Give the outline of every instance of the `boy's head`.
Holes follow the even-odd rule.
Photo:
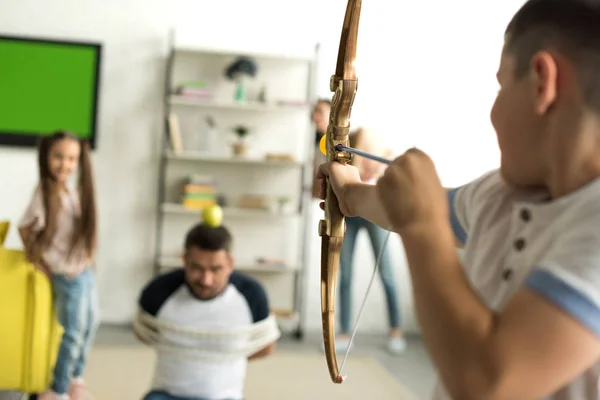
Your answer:
[[[185,242],[185,274],[187,283],[194,294],[198,297],[205,300],[213,298],[221,293],[228,284],[234,263],[231,254],[232,238],[230,233],[224,226],[213,227],[199,223],[188,232]]]
[[[501,168],[504,178],[511,184],[521,186],[546,186],[550,175],[562,158],[567,156],[581,141],[577,131],[581,131],[581,122],[600,117],[600,0],[531,0],[526,2],[509,23],[505,33],[505,43],[497,76],[500,86],[497,98],[491,112],[491,119],[497,134],[502,157]]]

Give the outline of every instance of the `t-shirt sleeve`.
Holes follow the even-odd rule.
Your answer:
[[[166,301],[181,285],[185,284],[185,278],[183,269],[176,269],[176,270],[166,273],[157,277],[150,281],[142,291],[138,301],[139,307],[145,312],[153,316],[157,315],[162,306]]]
[[[39,231],[44,228],[45,224],[45,216],[41,186],[38,185],[34,191],[33,195],[18,225],[19,228],[30,228],[34,231]]]
[[[600,337],[600,232],[598,228],[598,218],[588,218],[587,222],[580,219],[578,227],[564,226],[565,237],[554,244],[549,253],[532,271],[525,281],[525,285],[570,315]]]
[[[454,188],[447,189],[447,194],[450,213],[450,223],[455,236],[463,245],[467,242],[469,231],[478,209],[485,200],[487,196],[491,195],[495,190],[504,185],[498,169],[488,172],[476,179],[464,185]]]
[[[230,280],[242,294],[245,298],[252,314],[252,318],[254,323],[262,321],[268,318],[270,314],[270,307],[267,294],[263,286],[258,281],[251,277],[234,270]]]

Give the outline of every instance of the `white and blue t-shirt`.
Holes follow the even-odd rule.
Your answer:
[[[463,263],[469,281],[486,305],[495,311],[502,311],[510,299],[520,287],[526,287],[534,291],[574,318],[600,337],[600,178],[567,195],[550,201],[547,192],[520,192],[508,186],[503,180],[499,171],[494,170],[459,188],[449,191],[452,228],[455,234],[464,244]],[[580,400],[599,399],[600,363],[596,364],[544,400]],[[451,399],[440,383],[436,388],[433,399],[440,400]]]
[[[140,308],[160,321],[170,325],[187,329],[196,329],[200,331],[239,330],[270,318],[269,304],[266,292],[258,281],[238,271],[232,272],[228,285],[220,295],[209,300],[204,300],[197,298],[186,282],[183,268],[173,271],[157,277],[144,288],[139,301]],[[224,399],[242,399],[247,365],[247,356],[243,355],[222,361],[190,357],[182,357],[163,350],[158,346],[157,357],[152,388],[165,391],[174,396],[203,398],[211,400]],[[178,344],[192,348],[203,348],[202,339],[186,338],[172,334],[170,339],[179,341]],[[268,335],[275,339],[279,337],[279,331],[274,323]],[[225,345],[230,342],[224,340]]]

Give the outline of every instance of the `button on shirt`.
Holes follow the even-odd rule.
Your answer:
[[[595,334],[600,335],[600,178],[576,191],[550,202],[547,193],[536,192],[520,193],[504,184],[499,171],[495,170],[464,186],[448,191],[452,227],[456,236],[464,243],[463,263],[469,280],[488,307],[495,311],[502,311],[515,292],[524,286],[542,296],[577,320]],[[596,363],[567,385],[543,400],[580,400],[599,399],[600,363]],[[436,388],[433,398],[437,400],[451,399],[440,383]]]

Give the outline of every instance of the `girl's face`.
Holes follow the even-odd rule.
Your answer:
[[[66,182],[73,172],[77,170],[81,149],[78,141],[71,139],[62,139],[57,141],[50,147],[48,160],[50,172],[57,181],[62,183]]]

